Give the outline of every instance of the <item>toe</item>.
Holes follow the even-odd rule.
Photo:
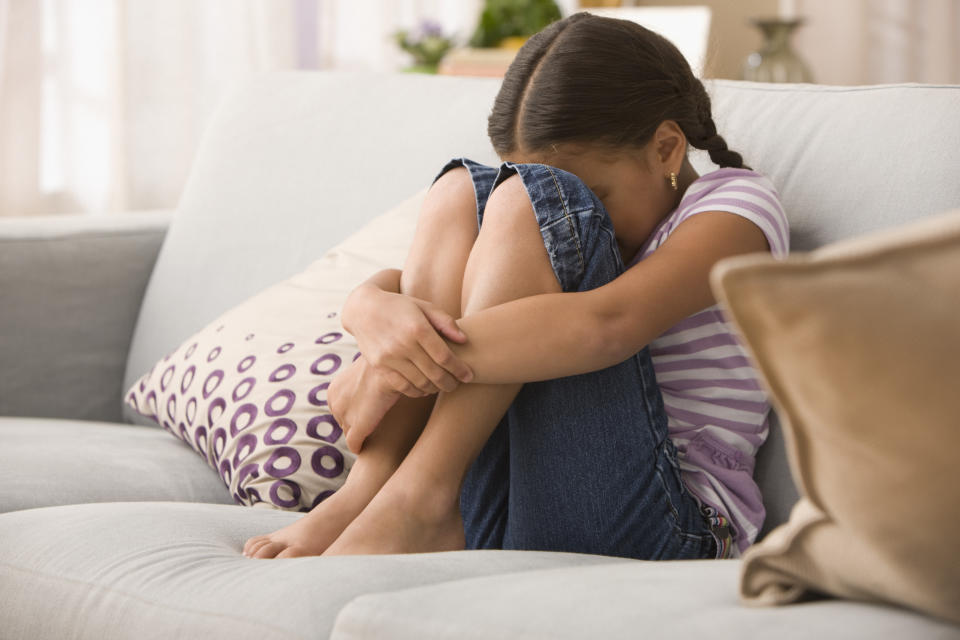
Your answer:
[[[301,548],[294,546],[288,546],[275,556],[277,559],[284,558],[289,558],[300,557],[308,554],[304,552]]]
[[[255,558],[262,559],[267,559],[276,557],[278,553],[285,549],[287,545],[282,542],[268,542],[251,555]]]
[[[249,538],[245,543],[243,549],[243,554],[248,555],[253,547],[255,547],[257,543],[268,538],[266,535],[262,535]]]
[[[258,551],[264,547],[272,542],[269,536],[265,536],[253,543],[247,551],[246,554],[249,557],[255,557]]]

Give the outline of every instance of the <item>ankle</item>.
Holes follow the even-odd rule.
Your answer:
[[[444,479],[425,474],[410,465],[399,469],[390,480],[384,491],[400,502],[405,510],[425,522],[441,522],[449,519],[452,514],[459,515],[459,483],[452,483]]]
[[[382,488],[397,469],[399,463],[389,459],[364,457],[362,456],[357,458],[349,472],[343,487],[353,491],[361,491],[365,493],[375,494]]]

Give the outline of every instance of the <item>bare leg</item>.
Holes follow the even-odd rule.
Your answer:
[[[270,534],[251,538],[245,543],[244,554],[256,558],[291,557],[321,554],[363,509],[398,467],[420,434],[434,404],[435,395],[424,398],[401,398],[383,419],[380,427],[367,441],[357,458],[343,487],[296,522]],[[477,235],[476,203],[471,180],[465,168],[458,168],[445,173],[431,188],[421,211],[413,244],[403,270],[401,285],[403,293],[431,301],[453,315],[459,317],[463,274],[468,255]]]
[[[459,509],[459,497],[462,481],[469,467],[523,385],[495,385],[467,384],[450,393],[440,393],[426,427],[404,461],[366,508],[328,549],[326,554],[396,553],[463,549],[464,534]],[[517,176],[503,182],[491,196],[486,208],[483,226],[471,252],[464,276],[463,295],[463,314],[521,297],[561,290],[546,252],[540,231],[527,194]]]

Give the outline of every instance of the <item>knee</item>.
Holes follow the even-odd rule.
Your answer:
[[[556,277],[530,199],[520,178],[514,175],[499,184],[490,196],[484,212],[482,227],[470,254],[464,275],[462,309],[464,314],[522,297],[562,290]]]
[[[483,231],[488,234],[496,233],[525,232],[529,235],[534,232],[539,238],[539,229],[530,198],[519,175],[515,174],[498,184],[489,197],[484,211],[483,222]]]
[[[431,185],[424,199],[418,219],[418,226],[427,230],[434,229],[439,230],[448,229],[452,226],[469,228],[475,236],[477,228],[477,207],[472,178],[465,167],[457,167],[446,172]]]
[[[452,273],[458,280],[456,289],[459,293],[459,282],[467,256],[478,232],[476,205],[472,181],[468,171],[461,167],[447,172],[436,181],[427,192],[418,216],[415,236],[403,268],[401,278],[401,292],[438,302],[435,298],[451,287],[437,281],[446,281]]]

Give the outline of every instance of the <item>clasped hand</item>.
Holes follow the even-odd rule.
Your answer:
[[[328,390],[328,404],[332,414],[345,433],[347,446],[356,453],[401,395],[413,398],[422,397],[444,391],[451,392],[462,382],[469,382],[473,376],[471,369],[455,355],[444,338],[462,344],[467,338],[452,316],[427,301],[396,293],[392,293],[367,284],[360,287],[348,298],[343,314],[345,328],[356,337],[362,355],[334,377]]]

